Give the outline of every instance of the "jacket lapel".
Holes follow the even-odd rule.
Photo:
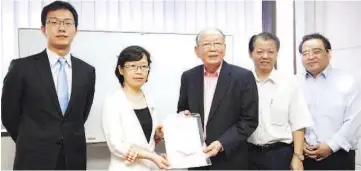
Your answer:
[[[45,50],[39,54],[38,55],[36,58],[37,71],[39,72],[40,76],[46,91],[49,92],[46,94],[51,96],[51,99],[57,111],[58,115],[62,117],[63,116],[60,108],[55,87],[49,61],[48,56],[46,52],[46,50]]]
[[[148,147],[148,143],[145,136],[144,135],[144,131],[143,133],[142,127],[136,115],[134,110],[131,105],[128,101],[126,96],[122,89],[121,87],[121,90],[118,91],[119,95],[119,104],[123,104],[120,106],[119,105],[119,109],[121,112],[120,114],[122,115],[123,121],[129,122],[126,124],[130,126],[128,131],[130,131],[132,132],[134,136],[132,136],[133,142],[134,143],[135,143],[144,147]]]
[[[193,78],[192,82],[194,83],[193,85],[195,86],[195,90],[199,92],[191,92],[193,93],[197,93],[197,96],[195,96],[196,100],[196,102],[199,102],[199,110],[201,118],[202,124],[203,127],[204,125],[204,66],[202,65],[198,67],[196,76],[194,77]]]
[[[223,62],[222,67],[220,73],[217,83],[216,89],[214,94],[210,111],[208,119],[208,123],[212,118],[221,101],[225,94],[229,84],[231,80],[231,69],[229,64],[224,61]]]
[[[70,97],[68,104],[68,106],[65,112],[64,117],[67,117],[72,107],[74,102],[74,98],[76,97],[77,89],[76,85],[81,81],[82,81],[77,71],[78,71],[80,63],[77,62],[79,61],[74,60],[74,58],[75,57],[71,56],[71,60],[72,68],[71,66],[72,72],[72,80],[71,87],[72,85]]]
[[[151,113],[152,123],[153,123],[152,126],[152,131],[150,140],[148,144],[149,144],[149,148],[152,148],[155,143],[154,137],[155,133],[156,126],[158,125],[158,124],[155,111],[155,107],[153,101],[149,96],[144,90],[142,90],[144,94],[147,105],[149,109],[150,115]]]

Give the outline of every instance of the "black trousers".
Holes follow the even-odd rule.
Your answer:
[[[66,170],[65,156],[64,153],[64,148],[61,144],[61,148],[59,153],[57,162],[55,170]]]
[[[335,153],[332,154],[328,157],[327,158],[320,161],[316,161],[312,159],[308,158],[305,159],[304,164],[304,169],[307,170],[355,170],[355,151],[353,150],[347,152],[343,150],[340,150]]]
[[[288,144],[279,142],[273,144],[265,146],[258,146],[251,144],[249,144],[249,170],[289,170],[293,154],[293,148],[292,144]]]

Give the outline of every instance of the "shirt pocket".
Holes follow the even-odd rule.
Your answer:
[[[270,121],[271,125],[280,126],[286,126],[284,125],[288,124],[288,106],[284,105],[280,105],[274,104],[276,105],[271,106],[270,111]]]

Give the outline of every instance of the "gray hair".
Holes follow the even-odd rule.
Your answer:
[[[199,32],[196,37],[196,45],[199,45],[199,41],[201,36],[211,33],[213,33],[220,34],[225,42],[225,37],[224,33],[220,30],[215,28],[208,28],[210,29],[205,29]]]

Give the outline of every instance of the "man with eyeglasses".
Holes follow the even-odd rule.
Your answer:
[[[180,94],[178,104],[178,112],[188,115],[191,113],[199,113],[201,117],[205,140],[207,146],[204,150],[211,159],[212,165],[208,167],[194,168],[189,169],[204,170],[244,170],[248,169],[248,153],[247,140],[258,125],[258,94],[256,82],[252,72],[246,69],[230,64],[223,60],[226,54],[225,36],[219,29],[208,29],[201,31],[196,38],[195,54],[203,61],[203,65],[197,66],[183,73],[181,79]]]
[[[95,83],[95,68],[70,54],[71,43],[77,32],[78,20],[78,14],[72,5],[66,2],[60,1],[56,1],[43,8],[41,15],[41,30],[46,38],[47,44],[47,48],[43,51],[37,54],[26,57],[13,60],[10,65],[9,70],[4,80],[2,99],[2,122],[16,144],[16,151],[13,170],[86,170],[86,146],[84,124],[87,118],[93,102]]]
[[[300,75],[308,107],[314,121],[314,126],[306,128],[305,137],[304,153],[306,158],[304,161],[304,168],[308,170],[355,170],[355,151],[359,137],[359,128],[361,125],[361,97],[355,79],[351,76],[340,70],[332,67],[330,63],[331,53],[331,45],[328,39],[320,34],[317,33],[304,36],[302,41],[299,46],[299,51],[302,55],[302,61],[305,68],[306,72]]]

